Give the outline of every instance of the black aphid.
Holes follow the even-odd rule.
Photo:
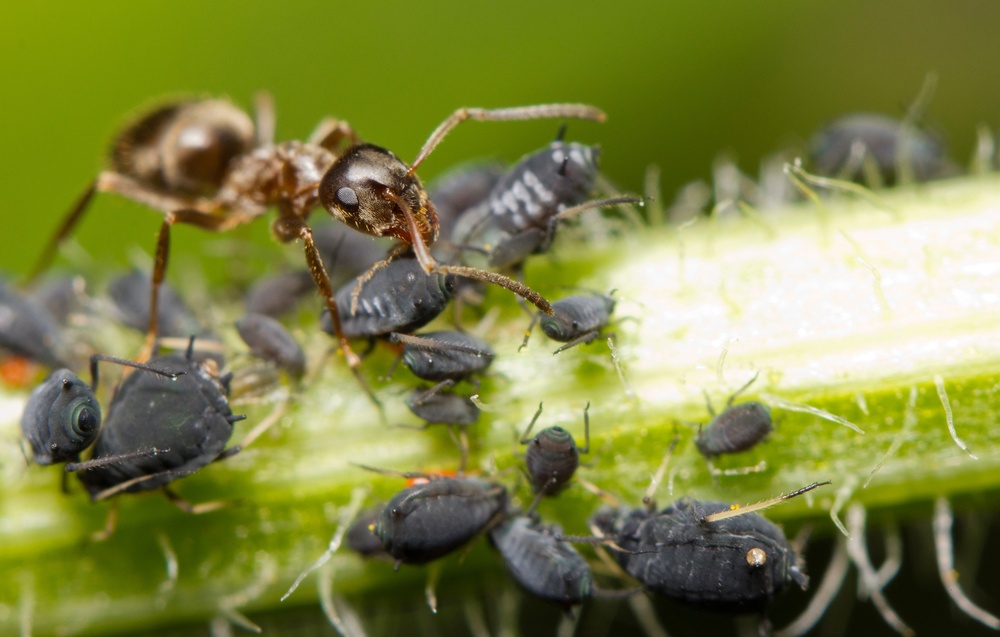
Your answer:
[[[589,209],[642,201],[634,197],[621,197],[587,202],[598,174],[599,147],[561,141],[561,137],[545,148],[522,158],[495,184],[486,201],[468,212],[471,219],[460,222],[457,243],[465,244],[471,241],[489,245],[490,265],[503,268],[516,268],[531,254],[546,252],[554,239],[558,223]]]
[[[118,321],[137,330],[146,331],[149,323],[151,284],[150,276],[140,271],[136,270],[112,280],[107,291]],[[159,335],[186,338],[193,334],[201,336],[208,334],[200,324],[187,304],[168,284],[162,283],[159,288],[158,315]]]
[[[390,342],[403,343],[402,359],[405,365],[419,378],[431,381],[447,381],[458,382],[485,371],[493,361],[494,353],[489,344],[481,339],[465,333],[456,331],[437,331],[414,335],[408,335],[395,333],[390,336]]]
[[[524,515],[507,519],[489,531],[490,542],[499,551],[510,574],[518,584],[531,595],[559,605],[566,611],[590,598],[594,589],[593,576],[588,563],[572,545],[561,540],[563,533],[559,526],[542,524]]]
[[[98,435],[102,417],[100,406],[91,388],[68,369],[63,368],[54,371],[32,391],[21,419],[22,434],[30,445],[35,463],[43,465],[79,460],[79,454],[91,445]]]
[[[61,329],[56,321],[40,302],[24,295],[0,280],[0,350],[6,350],[12,353],[53,368],[69,366],[70,352]]]
[[[504,486],[475,478],[433,478],[427,482],[403,489],[387,503],[374,527],[374,532],[381,540],[385,551],[396,560],[396,564],[422,564],[439,558],[459,548],[482,532],[502,515],[507,506],[507,493]]]
[[[754,512],[799,495],[825,483],[815,483],[797,491],[754,505],[742,507],[715,502],[703,502],[684,498],[658,512],[650,496],[666,465],[666,458],[644,499],[648,506],[636,508],[622,507],[601,509],[591,520],[591,525],[602,537],[610,539],[623,550],[615,553],[618,564],[648,590],[681,602],[716,611],[738,614],[764,612],[775,596],[791,583],[806,589],[808,579],[799,565],[797,556],[779,527]]]
[[[773,430],[773,426],[770,409],[761,403],[752,401],[733,406],[733,400],[756,380],[756,374],[748,383],[734,393],[728,400],[724,411],[717,416],[708,402],[709,412],[714,416],[710,423],[699,431],[695,441],[696,448],[706,457],[710,458],[722,454],[746,451],[760,442]]]
[[[252,354],[266,361],[272,362],[278,367],[284,369],[295,379],[299,379],[304,375],[306,361],[303,349],[283,325],[271,317],[260,314],[247,314],[236,321],[235,325],[242,339],[250,348]]]
[[[526,346],[536,322],[540,320],[543,331],[551,339],[566,344],[554,351],[554,355],[580,344],[586,344],[595,340],[610,322],[616,303],[614,297],[596,294],[584,294],[567,297],[553,303],[553,315],[547,316],[536,314],[527,330],[520,349]]]
[[[521,438],[520,442],[527,445],[525,456],[527,471],[535,491],[551,495],[565,489],[579,464],[579,453],[589,453],[589,401],[584,410],[585,444],[582,448],[578,448],[572,435],[562,427],[554,426],[544,429],[533,438],[527,438],[542,412],[542,403],[539,407]]]
[[[910,172],[918,182],[947,176],[957,172],[957,166],[948,158],[945,144],[934,135],[912,124],[879,114],[867,113],[856,113],[843,116],[827,124],[811,138],[809,145],[813,170],[819,174],[857,181],[866,179],[865,167],[868,162],[877,173],[875,177],[883,183],[890,185],[899,181],[902,169]],[[881,184],[868,184],[874,188]]]
[[[343,333],[347,338],[378,337],[395,332],[412,332],[433,320],[445,309],[454,292],[454,277],[424,273],[419,262],[411,258],[398,258],[374,273],[361,290],[358,300],[356,312],[351,312],[352,294],[356,287],[356,280],[347,283],[337,291],[335,298],[340,314]],[[323,330],[332,334],[332,323],[327,312],[323,312],[321,324]]]
[[[98,381],[98,361],[106,361],[131,367],[164,377],[169,381],[177,377],[175,373],[163,371],[151,366],[103,355],[93,355],[90,360],[91,382],[89,386],[71,371],[64,368],[55,370],[32,391],[21,418],[22,435],[31,448],[34,461],[40,465],[46,465],[79,460],[80,454],[88,448],[98,436],[102,419],[101,407],[94,394]]]
[[[79,478],[95,502],[120,493],[138,492],[162,487],[215,461],[237,453],[240,447],[224,449],[233,431],[233,423],[243,418],[232,413],[227,400],[226,378],[220,379],[212,371],[212,360],[202,364],[193,360],[193,341],[185,356],[174,354],[154,357],[148,363],[151,367],[178,374],[174,379],[134,372],[122,382],[108,410],[108,415],[94,446],[91,461],[67,466],[67,470],[77,470]],[[151,448],[161,450],[157,454],[115,464],[91,466],[104,458]]]
[[[477,422],[480,414],[479,408],[466,396],[443,391],[436,391],[423,388],[416,388],[406,399],[406,404],[412,413],[427,422],[422,428],[437,424],[467,426]]]

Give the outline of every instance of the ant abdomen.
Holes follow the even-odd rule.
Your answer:
[[[255,144],[254,124],[249,116],[228,101],[209,99],[166,105],[147,115],[126,129],[113,143],[111,161],[115,171],[166,191],[190,195],[212,197],[223,183],[233,160],[249,151]]]

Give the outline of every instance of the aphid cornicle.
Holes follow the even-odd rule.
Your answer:
[[[396,564],[422,564],[439,558],[459,548],[484,530],[502,515],[507,505],[507,492],[503,486],[475,478],[435,478],[427,482],[403,489],[386,504],[374,528],[375,534],[380,538],[387,553],[396,560]]]
[[[520,349],[526,346],[536,322],[540,320],[543,331],[551,339],[565,344],[552,353],[557,354],[577,345],[590,343],[597,338],[609,323],[617,301],[611,295],[585,294],[567,297],[553,303],[553,314],[549,316],[538,314],[534,316],[527,330]]]
[[[582,448],[578,448],[573,437],[565,428],[557,426],[548,427],[529,440],[528,436],[542,412],[542,403],[539,407],[521,438],[520,443],[527,445],[525,460],[528,474],[535,491],[553,495],[565,489],[579,465],[579,453],[589,453],[589,401],[584,410],[585,444]]]
[[[589,564],[572,545],[560,539],[563,535],[560,526],[542,524],[526,515],[509,518],[493,527],[489,533],[490,542],[500,553],[507,569],[518,585],[533,596],[560,605],[566,612],[590,598],[594,588],[593,577]]]

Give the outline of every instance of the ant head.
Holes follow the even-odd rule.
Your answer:
[[[321,203],[335,218],[358,231],[374,236],[389,236],[410,244],[415,241],[405,214],[407,210],[414,218],[422,238],[427,244],[436,239],[439,230],[437,215],[418,177],[410,174],[408,166],[390,151],[372,144],[360,144],[346,151],[330,168],[321,180],[318,195]]]

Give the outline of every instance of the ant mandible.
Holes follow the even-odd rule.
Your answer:
[[[460,108],[439,124],[409,167],[386,149],[362,142],[346,122],[327,117],[306,141],[273,142],[274,115],[270,96],[261,93],[256,100],[256,122],[228,101],[216,99],[187,100],[161,106],[125,129],[114,142],[110,158],[111,170],[102,171],[68,212],[42,254],[28,281],[49,266],[61,241],[70,234],[97,192],[114,192],[162,212],[165,216],[157,241],[145,352],[150,352],[157,333],[158,292],[168,265],[170,225],[184,223],[220,233],[258,218],[273,206],[279,210],[272,231],[283,244],[302,238],[309,271],[330,313],[340,346],[352,370],[361,364],[343,334],[330,280],[307,221],[312,210],[321,204],[337,219],[368,235],[394,237],[402,242],[385,260],[374,265],[368,276],[411,246],[424,271],[484,280],[509,289],[550,314],[552,305],[527,286],[495,273],[464,266],[438,264],[428,250],[440,231],[436,211],[414,171],[454,127],[466,120],[495,121],[572,118],[603,122],[607,116],[596,107],[580,104],[551,104],[496,109]],[[346,140],[346,150],[337,153]]]

